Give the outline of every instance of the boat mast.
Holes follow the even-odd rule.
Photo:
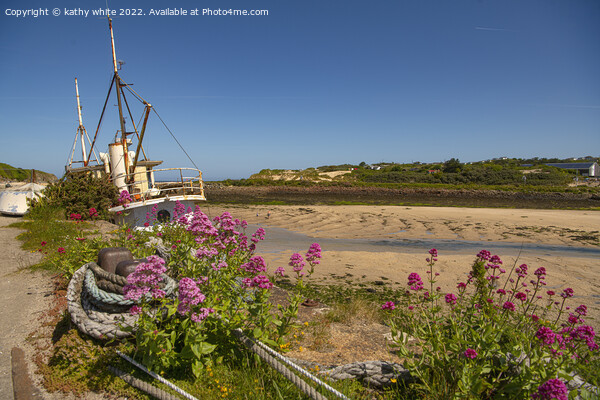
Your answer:
[[[124,121],[123,116],[123,112],[121,96],[121,82],[120,78],[118,74],[118,70],[116,56],[114,40],[114,36],[112,26],[112,20],[109,16],[108,20],[109,22],[109,27],[111,38],[112,57],[113,59],[114,73],[117,92],[118,107],[120,123],[121,131],[121,136],[124,143],[125,143],[126,135]]]
[[[76,77],[75,79],[77,107],[79,123],[78,130],[81,142],[82,154],[84,166],[87,166],[88,162],[84,138],[85,134],[85,129],[83,125],[82,118],[81,110],[80,99],[78,88],[78,82]]]

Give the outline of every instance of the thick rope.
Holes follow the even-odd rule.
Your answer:
[[[86,264],[75,272],[68,286],[67,292],[68,310],[71,316],[72,322],[84,333],[97,339],[103,339],[124,338],[130,336],[131,332],[126,332],[119,329],[118,325],[113,323],[109,324],[101,323],[98,319],[94,320],[87,313],[82,304],[82,290],[84,286],[84,279],[90,264]]]
[[[295,385],[300,390],[312,399],[315,400],[327,400],[326,397],[316,391],[316,389],[309,385],[303,380],[282,364],[278,362],[276,358],[272,356],[243,333],[240,329],[233,330],[233,332],[240,341],[253,352],[255,353],[272,367]]]
[[[96,277],[105,280],[109,281],[119,286],[124,286],[128,284],[126,277],[115,274],[110,273],[104,270],[95,263],[91,262],[93,263],[89,263],[89,267],[93,272]]]
[[[148,374],[154,378],[158,380],[186,398],[190,400],[198,400],[197,398],[178,387],[169,381],[165,379],[157,374],[149,370],[144,366],[140,364],[128,356],[117,350],[117,354],[127,361]]]
[[[160,389],[154,386],[149,383],[136,378],[114,367],[109,365],[108,370],[116,376],[120,378],[127,383],[132,386],[150,395],[151,396],[160,400],[179,400],[179,397],[175,396]]]

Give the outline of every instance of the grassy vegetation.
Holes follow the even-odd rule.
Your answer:
[[[0,177],[10,180],[21,181],[31,181],[32,177],[32,170],[14,167],[8,164],[4,163],[0,163]],[[54,175],[40,171],[35,171],[36,177],[36,181],[51,181],[57,179]]]
[[[368,165],[364,162],[358,165],[345,164],[289,171],[265,169],[247,179],[233,180],[229,179],[221,182],[226,185],[239,186],[315,186],[382,187],[398,189],[403,188],[447,189],[452,190],[496,190],[516,192],[551,192],[582,193],[598,193],[600,189],[586,186],[571,187],[567,186],[577,177],[577,172],[544,165],[553,162],[573,162],[573,160],[543,159],[507,159],[491,160],[465,164],[456,159],[449,160],[444,163],[432,164],[417,163],[405,164],[388,163]],[[351,171],[351,173],[325,179],[320,174],[336,171]]]

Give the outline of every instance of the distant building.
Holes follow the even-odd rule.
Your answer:
[[[576,170],[581,176],[598,177],[600,176],[600,167],[597,162],[585,162],[583,163],[548,163],[545,165],[563,169],[572,170]]]

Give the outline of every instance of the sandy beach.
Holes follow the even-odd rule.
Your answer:
[[[269,240],[269,228],[281,228],[306,235],[317,242],[332,239],[425,239],[429,242],[437,240],[451,240],[484,242],[482,248],[494,248],[495,243],[515,245],[496,253],[502,258],[506,271],[516,264],[528,264],[531,273],[539,267],[546,267],[548,288],[557,291],[571,286],[576,293],[570,305],[586,304],[589,309],[588,323],[600,330],[600,259],[598,252],[580,255],[540,252],[534,250],[520,251],[519,244],[567,246],[571,248],[586,248],[599,250],[600,212],[568,210],[496,209],[474,208],[381,206],[206,206],[202,208],[211,218],[227,210],[235,217],[265,227],[267,234],[265,248]],[[348,250],[329,250],[324,245],[322,263],[318,267],[313,278],[316,282],[349,284],[353,282],[371,283],[379,281],[404,286],[409,273],[416,272],[425,277],[428,246],[418,251],[389,246],[377,251],[364,251],[361,246]],[[436,283],[445,292],[455,291],[457,283],[464,280],[478,250],[440,252],[436,270],[440,274]],[[270,273],[279,266],[286,267],[290,255],[294,252],[305,253],[308,247],[302,242],[300,247],[294,247],[294,243],[281,244],[277,250],[258,251],[267,261]]]

